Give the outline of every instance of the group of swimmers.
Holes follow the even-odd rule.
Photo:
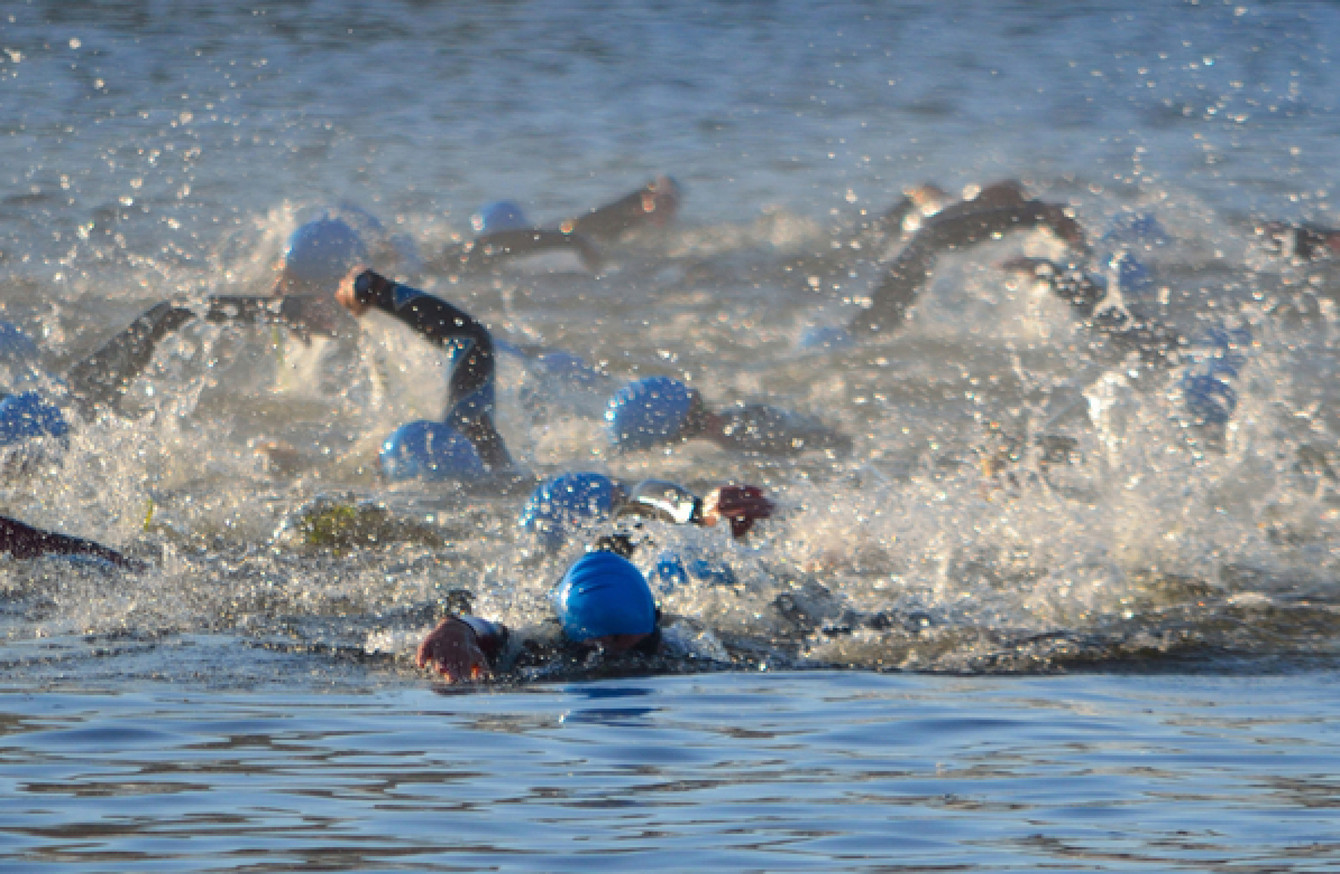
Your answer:
[[[0,399],[0,441],[62,435],[68,430],[64,402],[83,412],[110,406],[147,364],[159,340],[193,320],[278,324],[303,332],[343,331],[338,308],[358,319],[375,310],[398,320],[433,344],[454,351],[444,416],[401,425],[384,441],[379,457],[386,478],[470,479],[511,471],[514,463],[495,420],[494,374],[500,344],[481,321],[445,300],[391,279],[375,268],[396,266],[397,249],[364,212],[347,209],[328,211],[297,228],[288,240],[273,295],[209,297],[204,307],[159,303],[64,375],[65,402],[30,389]],[[860,231],[891,244],[911,210],[928,213],[888,265],[867,306],[844,327],[850,339],[893,332],[902,324],[942,253],[995,239],[1016,230],[1048,229],[1067,249],[1065,262],[1022,258],[1005,265],[1046,284],[1087,326],[1123,351],[1133,350],[1149,361],[1164,361],[1188,343],[1178,331],[1109,304],[1121,271],[1085,269],[1095,258],[1083,229],[1065,207],[1028,197],[1018,184],[1004,181],[951,202],[924,188]],[[742,452],[783,455],[812,451],[845,452],[851,441],[814,418],[757,404],[710,408],[698,391],[677,378],[659,374],[634,380],[612,393],[604,414],[611,446],[626,452],[700,437]],[[652,480],[629,486],[602,475],[577,471],[541,482],[522,515],[522,523],[553,548],[562,545],[577,522],[649,517],[668,523],[710,525],[726,521],[737,539],[776,509],[760,488],[730,483],[700,497],[675,484]],[[682,194],[671,179],[660,177],[629,195],[577,218],[538,228],[510,201],[491,204],[472,217],[475,239],[430,261],[439,270],[472,270],[531,255],[575,254],[582,265],[593,270],[601,261],[598,243],[674,218]],[[594,541],[554,588],[554,608],[565,642],[610,653],[651,651],[658,645],[659,612],[644,573],[632,560],[637,542],[618,527]],[[429,633],[418,649],[417,662],[451,681],[479,678],[499,670],[515,652],[504,626],[476,617],[451,614]],[[0,517],[0,549],[20,558],[50,553],[92,556],[123,565],[128,561],[111,549]],[[1340,232],[1308,226],[1268,225],[1260,231],[1293,257],[1315,259],[1340,250]]]

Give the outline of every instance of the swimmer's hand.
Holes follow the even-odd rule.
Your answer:
[[[716,488],[704,498],[702,509],[703,524],[710,527],[723,519],[729,520],[733,537],[742,538],[750,529],[756,520],[770,517],[775,507],[772,501],[765,496],[762,489],[749,485],[729,485]]]
[[[361,317],[371,308],[370,304],[359,300],[355,288],[357,279],[371,268],[364,264],[360,264],[353,267],[340,282],[335,294],[335,300],[356,317]]]
[[[471,626],[456,616],[449,616],[424,638],[417,650],[416,663],[419,668],[425,668],[431,665],[448,683],[473,682],[488,678],[492,672],[486,656],[480,646],[476,633]]]

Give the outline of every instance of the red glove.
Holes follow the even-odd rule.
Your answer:
[[[491,669],[473,628],[458,617],[449,616],[422,640],[417,650],[416,663],[421,669],[432,665],[448,683],[457,682],[471,682],[491,676]]]
[[[704,498],[702,511],[704,524],[710,526],[723,519],[729,520],[733,537],[740,538],[748,532],[756,520],[770,517],[776,505],[764,495],[762,488],[748,485],[727,485],[714,490]]]

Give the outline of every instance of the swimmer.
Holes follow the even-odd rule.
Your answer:
[[[101,408],[114,409],[126,390],[150,363],[159,341],[197,318],[212,323],[283,325],[304,335],[314,330],[327,330],[326,319],[310,297],[296,296],[280,300],[268,297],[216,296],[207,298],[202,307],[164,302],[152,307],[90,354],[70,366],[63,377],[41,373],[36,344],[16,326],[0,321],[0,345],[10,350],[32,348],[9,368],[13,384],[0,391],[0,445],[8,445],[32,437],[62,437],[70,430],[63,404],[67,399],[87,418]]]
[[[872,305],[851,319],[848,328],[853,335],[860,336],[888,332],[900,327],[917,295],[929,280],[937,258],[942,252],[989,241],[1009,232],[1044,227],[1050,229],[1074,251],[1084,253],[1088,249],[1083,230],[1062,206],[1025,197],[1017,182],[1005,181],[986,187],[973,197],[947,206],[927,218],[887,269],[884,277],[872,294]]]
[[[607,549],[596,548],[577,559],[568,569],[551,594],[560,639],[555,655],[569,655],[583,660],[592,656],[654,655],[661,646],[660,610],[644,575],[627,558]],[[444,618],[418,645],[415,663],[421,668],[433,668],[448,683],[476,681],[489,678],[521,654],[506,626],[474,616],[453,614]]]
[[[475,238],[459,247],[449,249],[431,262],[431,268],[446,272],[476,272],[495,269],[505,263],[513,263],[536,256],[568,255],[576,257],[569,261],[587,272],[598,272],[603,262],[594,240],[612,242],[641,229],[665,227],[676,215],[680,200],[679,188],[668,176],[660,176],[638,190],[578,217],[563,220],[551,227],[532,223],[519,205],[512,201],[497,201],[486,205],[470,217]],[[546,264],[563,264],[551,259]]]
[[[623,451],[637,450],[701,437],[725,448],[746,453],[777,456],[796,455],[810,450],[848,452],[851,447],[851,439],[829,428],[816,418],[757,404],[738,404],[719,410],[710,410],[697,390],[676,379],[662,375],[636,380],[617,391],[609,401],[605,414],[610,442],[617,449]]]
[[[535,535],[550,550],[560,548],[573,530],[591,523],[630,517],[711,528],[724,521],[729,523],[732,537],[742,539],[757,520],[769,518],[775,507],[759,487],[743,484],[729,484],[713,488],[704,496],[698,496],[683,485],[649,478],[631,486],[600,473],[572,472],[549,478],[535,489],[519,517],[519,526]]]

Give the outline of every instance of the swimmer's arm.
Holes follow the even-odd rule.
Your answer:
[[[488,269],[496,264],[509,258],[553,250],[575,250],[588,270],[595,271],[600,267],[601,259],[598,251],[588,238],[579,233],[554,229],[532,229],[527,228],[502,231],[481,237],[464,246],[458,257],[459,267],[468,271]]]
[[[1079,252],[1087,250],[1084,231],[1062,206],[1035,200],[1023,200],[1011,183],[1002,183],[985,190],[979,198],[958,203],[946,208],[927,221],[893,262],[872,294],[871,306],[853,318],[848,328],[855,334],[867,334],[896,329],[901,325],[908,309],[927,282],[940,252],[985,242],[1011,231],[1046,227]]]
[[[680,485],[660,480],[645,480],[633,488],[623,502],[616,508],[615,515],[630,515],[670,522],[676,524],[694,524],[709,528],[724,520],[730,521],[733,537],[742,538],[756,520],[771,517],[774,506],[759,487],[748,485],[727,485],[714,489],[703,499]]]
[[[492,340],[487,330],[470,315],[441,299],[422,291],[395,282],[368,269],[363,269],[341,284],[337,299],[358,317],[370,309],[377,309],[394,317],[438,346],[446,346],[459,341],[473,341],[473,353],[492,356]]]
[[[11,518],[0,516],[0,552],[6,552],[18,559],[28,559],[46,555],[85,555],[100,558],[118,566],[131,566],[135,564],[114,550],[92,541],[43,530]]]
[[[505,650],[508,638],[508,631],[505,626],[474,616],[452,614],[443,619],[421,642],[416,652],[416,664],[421,668],[433,667],[447,682],[470,682],[491,676],[498,660]]]
[[[672,219],[677,212],[680,196],[678,188],[670,177],[660,176],[640,189],[606,205],[594,209],[582,216],[562,222],[561,230],[574,232],[595,238],[615,238],[630,230],[646,224],[663,225]]]
[[[191,309],[164,302],[152,307],[100,348],[70,368],[67,374],[67,381],[73,395],[86,404],[109,404],[115,401],[128,384],[141,373],[151,360],[158,341],[196,317]]]

